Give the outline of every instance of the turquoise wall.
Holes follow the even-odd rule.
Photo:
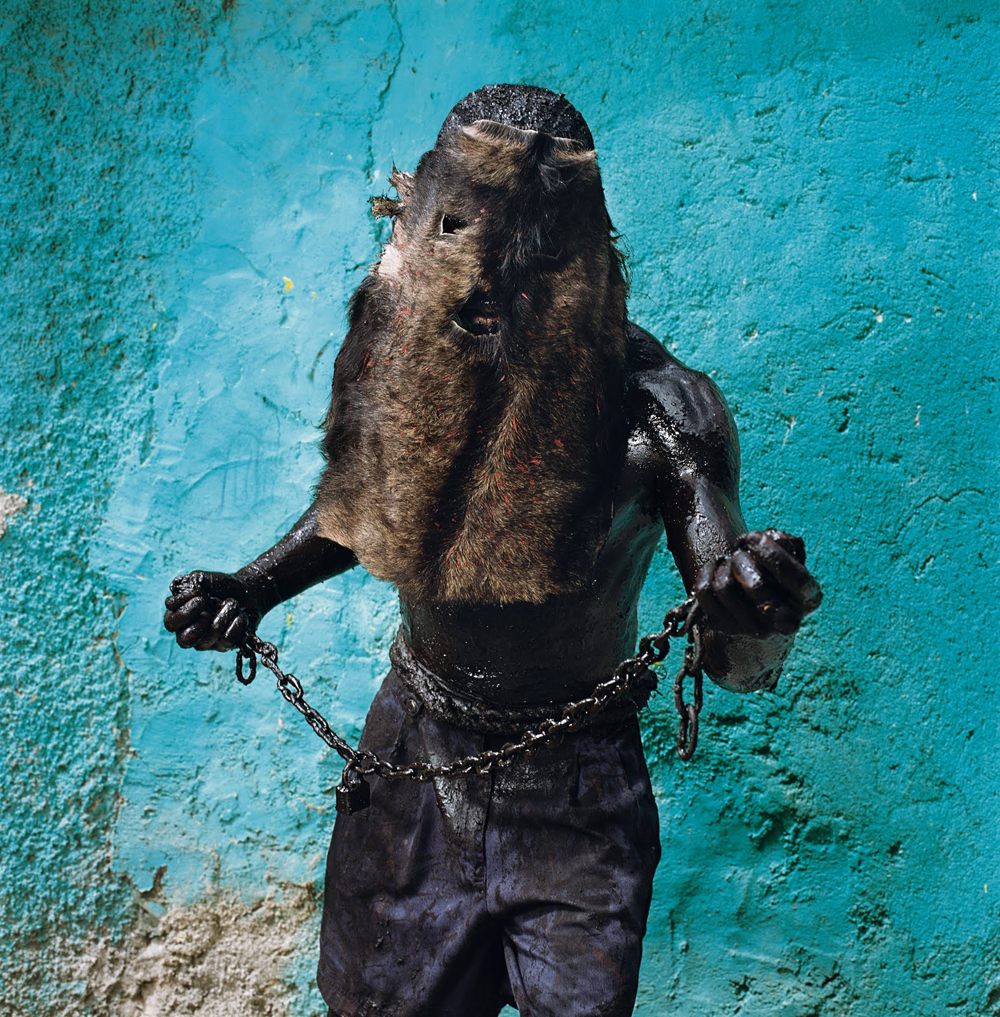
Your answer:
[[[698,3],[264,2],[95,4],[13,2],[0,17],[3,241],[0,527],[5,787],[0,823],[2,1015],[320,1015],[312,972],[336,761],[264,680],[245,690],[231,678],[232,657],[181,652],[159,626],[168,579],[193,567],[234,568],[274,541],[306,507],[320,463],[316,441],[349,296],[376,255],[380,229],[367,215],[366,197],[384,191],[392,163],[411,169],[455,100],[486,81],[524,81],[564,91],[591,122],[613,216],[633,253],[632,317],[722,386],[741,428],[747,520],[804,534],[827,599],[803,629],[777,693],[745,696],[709,689],[698,757],[686,767],[673,756],[671,705],[661,696],[644,720],[664,839],[637,1014],[762,1017],[1000,1014],[997,694],[992,649],[998,590],[996,355],[1000,10],[975,2]],[[396,611],[391,590],[357,570],[295,599],[261,626],[337,726],[355,737],[386,664]],[[642,596],[646,627],[681,593],[664,547]]]

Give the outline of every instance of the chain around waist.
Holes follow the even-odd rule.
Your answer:
[[[430,715],[461,728],[483,734],[508,734],[545,720],[561,709],[570,700],[539,703],[510,702],[502,698],[492,701],[471,695],[468,690],[459,690],[436,674],[415,657],[400,627],[388,654],[397,675],[407,691],[419,700]],[[591,730],[616,730],[645,706],[654,687],[655,679],[649,681],[641,683],[618,703],[600,712],[587,727]],[[592,690],[584,687],[575,698],[584,699]]]

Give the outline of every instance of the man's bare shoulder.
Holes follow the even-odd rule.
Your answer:
[[[687,367],[666,350],[650,333],[630,322],[628,326],[629,367],[626,403],[632,432],[642,433],[675,452],[679,451],[679,445],[700,445],[705,442],[730,455],[736,454],[736,429],[732,416],[720,391],[713,381],[704,373]]]

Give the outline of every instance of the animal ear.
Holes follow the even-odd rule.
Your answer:
[[[565,183],[576,180],[583,181],[597,177],[596,151],[573,139],[551,136],[537,131],[523,129],[489,120],[477,120],[473,124],[463,126],[456,139],[466,162],[481,180],[488,183],[515,185],[531,166],[537,167],[546,177],[553,177]]]
[[[454,139],[464,161],[472,167],[495,171],[502,164],[514,165],[529,152],[538,139],[539,133],[488,120],[477,120],[472,124],[463,126]]]
[[[558,166],[577,169],[583,171],[590,167],[596,168],[597,154],[595,149],[587,147],[572,139],[560,138],[552,138],[552,145],[548,157],[549,161]]]
[[[488,120],[478,120],[470,125],[465,125],[449,138],[449,144],[468,173],[484,184],[512,189],[518,185],[524,169],[524,158],[538,136],[538,132],[522,130],[518,128]]]
[[[415,175],[398,170],[394,165],[390,178],[390,184],[398,193],[403,204],[408,200],[412,193]]]
[[[568,139],[555,139],[544,165],[540,167],[544,174],[546,170],[554,171],[562,185],[576,187],[592,185],[595,180],[600,180],[596,152]]]
[[[486,119],[479,119],[468,125],[463,126],[461,130],[462,136],[473,143],[491,144],[496,147],[509,149],[518,147],[525,148],[529,147],[537,137],[539,132],[528,129],[523,129],[510,125]]]
[[[561,161],[582,163],[596,160],[596,152],[575,139],[546,134],[530,129],[523,129],[494,121],[481,119],[462,128],[462,137],[471,145],[480,145],[508,151],[536,149],[554,161]]]

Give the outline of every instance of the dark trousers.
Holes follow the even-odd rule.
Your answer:
[[[612,735],[581,732],[492,773],[426,783],[372,779],[371,808],[359,814],[338,816],[328,857],[318,980],[332,1017],[495,1017],[508,1002],[530,1017],[623,1017],[632,1013],[653,875],[660,855],[657,814],[634,717]],[[472,733],[430,716],[391,671],[371,707],[361,745],[401,763],[423,758],[442,762],[509,739]]]

